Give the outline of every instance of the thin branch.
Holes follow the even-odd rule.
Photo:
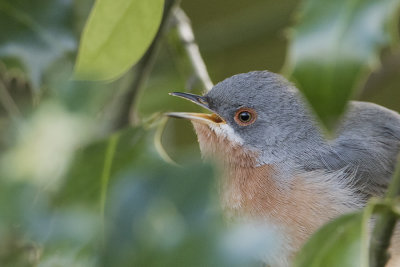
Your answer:
[[[200,53],[199,48],[195,40],[194,34],[188,17],[181,8],[178,7],[173,10],[174,17],[176,20],[179,37],[181,41],[184,46],[186,53],[197,77],[202,84],[202,85],[208,92],[214,86],[210,78],[205,64]]]
[[[17,118],[21,117],[21,113],[18,107],[9,93],[4,82],[1,79],[0,82],[0,101],[2,105],[6,111],[13,120],[17,120]]]
[[[113,130],[117,130],[133,123],[135,114],[133,112],[134,106],[138,93],[147,80],[152,69],[154,61],[158,52],[163,35],[168,29],[170,17],[172,14],[177,24],[178,34],[181,42],[185,49],[187,55],[194,70],[196,76],[202,84],[202,85],[208,92],[214,86],[210,78],[205,64],[201,56],[198,45],[196,44],[193,32],[188,18],[182,9],[178,7],[180,0],[167,0],[165,3],[163,19],[157,34],[149,48],[143,57],[139,62],[135,68],[135,78],[129,88],[121,95],[119,108],[117,112],[116,119],[113,126]]]
[[[135,69],[135,77],[132,83],[128,89],[121,95],[120,100],[120,104],[116,116],[116,118],[112,127],[114,131],[118,130],[127,126],[134,123],[134,113],[133,115],[134,106],[137,96],[140,90],[147,81],[151,71],[157,54],[159,50],[161,41],[163,36],[165,32],[168,28],[168,24],[172,9],[175,5],[179,4],[180,0],[166,0],[165,2],[163,16],[160,26],[156,35],[152,43],[145,54],[136,66]]]
[[[388,261],[390,256],[387,250],[389,248],[392,235],[396,226],[397,219],[397,215],[390,209],[388,208],[378,215],[372,234],[370,246],[370,267],[381,267],[385,266]],[[396,197],[400,196],[400,154],[397,161],[396,170],[391,182],[387,193],[385,198],[390,204]]]

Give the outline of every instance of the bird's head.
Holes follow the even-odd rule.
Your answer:
[[[212,112],[210,114],[202,113],[191,113],[179,112],[167,113],[172,117],[183,118],[191,120],[195,128],[203,156],[216,155],[229,163],[238,164],[255,164],[260,165],[292,160],[306,153],[311,143],[314,145],[321,141],[321,136],[313,120],[304,104],[296,88],[280,75],[265,71],[256,71],[248,73],[239,74],[226,79],[213,87],[211,91],[202,96],[185,93],[171,93],[171,94],[191,101]]]

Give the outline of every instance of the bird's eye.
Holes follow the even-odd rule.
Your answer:
[[[244,111],[240,113],[239,113],[238,117],[241,122],[245,123],[249,122],[252,118],[251,114],[249,112],[245,111]]]
[[[234,118],[236,122],[237,123],[242,126],[246,126],[252,124],[256,120],[257,114],[253,109],[249,108],[240,108],[236,113]]]

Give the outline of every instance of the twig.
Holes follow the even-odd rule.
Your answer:
[[[116,130],[120,129],[130,124],[134,121],[134,117],[133,110],[137,95],[143,85],[147,80],[153,66],[153,64],[159,49],[162,37],[168,28],[169,19],[172,12],[177,24],[178,34],[181,41],[184,47],[191,64],[197,77],[207,91],[211,90],[213,84],[210,78],[205,64],[201,56],[198,45],[196,44],[193,32],[188,18],[182,9],[178,7],[180,0],[167,0],[165,3],[163,18],[159,29],[153,41],[148,50],[136,66],[135,78],[127,91],[122,94],[121,100],[114,124],[112,128]]]
[[[372,234],[370,246],[370,267],[381,267],[385,266],[390,257],[389,253],[387,251],[390,245],[390,241],[395,228],[397,219],[397,215],[389,208],[378,214]],[[387,193],[385,198],[389,203],[393,201],[396,197],[400,196],[400,157],[399,155],[397,162],[396,170],[391,182]]]
[[[214,86],[210,78],[205,64],[200,53],[199,48],[195,40],[194,34],[188,17],[181,8],[178,7],[173,10],[174,17],[176,20],[179,37],[184,47],[191,64],[197,77],[202,84],[202,85],[208,92]]]
[[[0,101],[4,108],[12,119],[15,120],[17,120],[17,118],[21,117],[21,113],[18,107],[10,95],[3,81],[0,80]]]
[[[162,37],[167,29],[169,20],[173,6],[179,4],[180,0],[166,0],[165,2],[163,16],[160,26],[156,35],[149,48],[145,54],[136,66],[135,69],[135,77],[132,83],[128,89],[121,96],[121,102],[119,106],[114,124],[112,127],[114,131],[118,130],[129,125],[133,123],[134,117],[133,110],[137,95],[141,88],[147,80],[152,69],[154,61],[159,50]]]

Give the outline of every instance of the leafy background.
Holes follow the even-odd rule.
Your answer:
[[[78,51],[80,37],[93,2],[74,0],[5,0],[0,3],[0,266],[241,266],[260,265],[255,259],[265,250],[272,250],[275,241],[271,233],[253,233],[247,225],[228,227],[223,223],[217,203],[215,172],[214,167],[201,161],[195,135],[189,123],[169,119],[162,135],[162,144],[171,158],[184,167],[177,167],[166,162],[160,155],[160,148],[154,141],[160,138],[158,114],[167,111],[197,111],[197,106],[168,96],[171,91],[192,91],[200,94],[203,90],[194,76],[173,28],[161,41],[159,52],[148,80],[135,96],[134,115],[136,126],[116,130],[114,124],[120,113],[121,100],[132,85],[138,67],[129,70],[121,77],[110,82],[71,80]],[[217,82],[234,74],[255,70],[267,69],[279,73],[284,67],[292,31],[288,28],[295,24],[301,7],[299,1],[289,0],[275,1],[269,0],[227,1],[217,0],[183,0],[181,5],[191,20],[197,41],[213,81]],[[393,45],[376,54],[382,62],[359,88],[353,98],[374,102],[400,112],[400,47]]]

